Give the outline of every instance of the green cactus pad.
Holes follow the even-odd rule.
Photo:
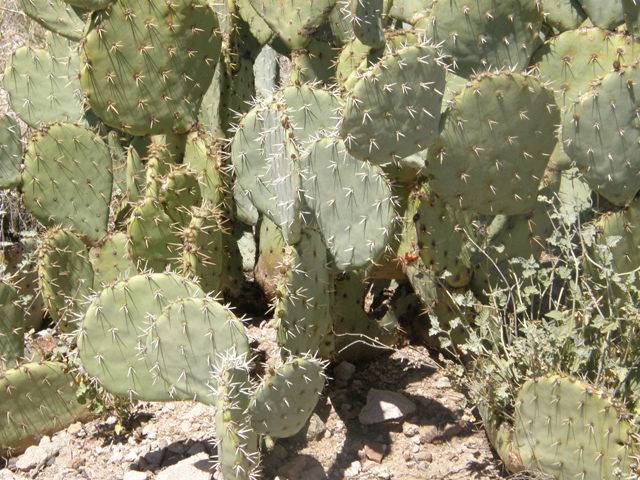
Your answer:
[[[286,87],[280,93],[282,100],[287,105],[288,120],[295,136],[296,140],[302,144],[304,148],[316,140],[320,136],[331,136],[336,132],[339,119],[339,111],[343,105],[339,97],[327,90],[307,85]]]
[[[428,13],[430,6],[433,2],[428,0],[393,0],[389,16],[402,21],[414,25],[423,18],[428,16]]]
[[[151,135],[161,133],[181,133],[186,131],[196,122],[203,95],[211,83],[220,52],[221,39],[218,31],[219,25],[215,12],[198,0],[178,0],[168,3],[163,0],[121,0],[93,16],[82,46],[81,86],[94,113],[108,125],[134,135]]]
[[[589,27],[565,32],[548,40],[533,56],[531,61],[534,73],[551,89],[556,92],[556,101],[560,107],[569,107],[579,95],[586,94],[590,89],[592,83],[607,74],[613,71],[615,62],[619,63],[621,68],[627,68],[635,63],[640,56],[640,52],[635,45],[630,36],[593,27]]]
[[[20,166],[22,159],[22,148],[20,128],[15,119],[7,115],[0,115],[0,188],[5,189],[14,188],[20,184],[21,178]]]
[[[324,366],[322,362],[311,358],[290,357],[284,363],[275,365],[269,369],[269,373],[263,379],[252,396],[248,412],[251,417],[251,425],[258,434],[267,435],[273,438],[285,438],[296,434],[306,423],[310,417],[316,405],[325,383]]]
[[[19,0],[20,6],[27,16],[28,16],[46,29],[76,42],[80,40],[84,26],[84,22],[81,17],[82,11],[71,7],[62,0]]]
[[[365,298],[371,287],[371,283],[366,280],[368,275],[366,270],[357,270],[336,276],[334,284],[335,292],[335,320],[332,332],[335,338],[331,357],[336,361],[364,359],[386,352],[385,346],[392,346],[398,341],[399,325],[395,312],[397,306],[404,307],[396,303],[386,308],[384,313],[380,314],[365,310]]]
[[[20,452],[30,445],[36,444],[42,436],[50,435],[62,429],[86,415],[86,408],[79,404],[76,397],[77,385],[72,375],[68,374],[66,364],[51,362],[27,363],[15,369],[9,370],[0,375],[0,450],[4,454],[12,450]]]
[[[271,28],[288,48],[293,49],[305,48],[310,38],[327,19],[336,2],[335,0],[317,0],[311,3],[290,3],[286,4],[277,0],[249,0],[251,4],[258,14]]]
[[[633,440],[631,435],[632,427],[624,407],[603,392],[592,386],[567,377],[551,376],[525,382],[518,395],[516,403],[515,429],[513,434],[514,444],[525,467],[529,469],[541,471],[560,480],[571,480],[578,478],[585,480],[601,480],[607,478],[624,478],[631,473]]]
[[[350,156],[342,141],[326,138],[317,141],[309,146],[309,151],[300,161],[301,168],[306,171],[303,188],[306,193],[306,201],[311,213],[305,216],[306,224],[317,224],[329,251],[331,261],[338,270],[362,268],[370,266],[381,257],[391,239],[394,228],[394,199],[383,172],[376,166],[368,165]]]
[[[0,370],[13,367],[16,363],[24,354],[24,343],[23,339],[24,331],[24,313],[17,303],[19,299],[18,294],[15,287],[7,282],[0,280]]]
[[[440,63],[440,53],[423,40],[415,45],[396,49],[381,58],[379,62],[361,73],[355,72],[357,80],[345,99],[346,105],[341,126],[341,135],[351,155],[357,158],[378,165],[408,156],[429,147],[438,137],[441,105],[445,84],[445,68]]]
[[[164,271],[169,266],[178,264],[177,253],[181,240],[176,229],[172,228],[173,222],[156,198],[152,196],[148,196],[137,202],[130,215],[127,232],[130,238],[130,252],[133,260],[140,271],[148,269],[158,273]]]
[[[286,248],[281,269],[286,271],[279,279],[276,292],[275,315],[278,342],[282,347],[282,356],[295,355],[316,354],[322,339],[333,323],[331,308],[333,301],[328,269],[326,247],[319,233],[307,228],[302,234],[300,241],[294,246]]]
[[[175,388],[158,377],[155,366],[147,359],[145,352],[146,348],[144,336],[151,323],[160,317],[167,307],[175,300],[194,297],[202,297],[202,292],[197,285],[178,275],[161,273],[140,275],[117,282],[103,289],[99,295],[93,299],[84,317],[78,337],[78,345],[82,362],[87,372],[98,378],[106,390],[115,395],[125,396],[132,399],[143,399],[149,401],[170,401],[178,395],[181,399],[189,396],[176,394]]]
[[[201,195],[203,199],[207,200],[214,208],[220,207],[226,201],[231,194],[229,191],[228,177],[225,171],[222,159],[222,146],[213,139],[202,134],[190,134],[185,145],[184,162],[195,175],[198,181]]]
[[[465,231],[471,231],[471,222],[468,214],[453,206],[447,204],[427,189],[414,191],[415,199],[411,211],[413,224],[409,228],[415,228],[417,236],[416,249],[426,266],[439,276],[448,271],[444,280],[449,286],[458,287],[466,285],[471,278],[472,271],[470,260],[469,242]]]
[[[225,479],[246,480],[253,480],[259,477],[259,469],[260,453],[258,447],[258,436],[251,426],[250,417],[246,414],[250,399],[248,392],[251,387],[248,376],[249,363],[244,355],[238,355],[229,350],[226,355],[220,355],[214,371],[213,380],[217,386],[216,391],[217,400],[216,405],[217,410],[216,415],[217,462]]]
[[[106,233],[113,182],[111,154],[109,150],[102,140],[92,132],[83,127],[71,124],[54,124],[35,133],[25,153],[23,179],[24,204],[42,224],[49,226],[60,225],[72,229],[85,236],[87,243],[94,243],[101,239]]]
[[[491,68],[502,69],[502,68],[524,70],[529,63],[529,59],[540,43],[540,31],[544,17],[544,13],[537,3],[526,0],[509,0],[498,3],[493,0],[480,0],[455,3],[448,0],[437,0],[432,6],[429,17],[418,22],[416,28],[425,28],[427,37],[440,44],[444,54],[450,56],[447,61],[456,75],[467,77]]]
[[[112,164],[113,182],[113,193],[126,193],[127,189],[127,177],[126,173],[127,151],[127,142],[131,138],[116,130],[111,130],[107,133],[106,142],[111,154],[113,165]]]
[[[554,131],[560,120],[560,115],[552,94],[534,78],[508,72],[497,74],[483,74],[473,81],[457,96],[443,118],[443,127],[439,140],[428,150],[427,167],[432,191],[450,205],[481,214],[490,215],[504,214],[511,215],[527,213],[535,209],[538,186],[557,141]]]
[[[45,49],[34,49],[30,47],[23,47],[16,50],[7,64],[2,85],[7,92],[10,106],[23,121],[33,128],[37,128],[46,123],[67,121],[77,122],[84,118],[84,110],[78,75],[80,58],[75,47],[71,47],[72,43],[64,39],[56,39],[57,35],[52,35],[48,38],[53,42]]]
[[[617,205],[624,205],[630,203],[640,188],[640,145],[637,136],[633,134],[640,126],[637,112],[640,107],[640,101],[636,97],[636,89],[640,88],[640,74],[633,67],[621,72],[615,72],[604,76],[591,92],[583,96],[565,115],[563,126],[563,144],[565,151],[584,175],[584,180],[596,191],[608,200]]]
[[[112,2],[117,0],[64,0],[67,4],[73,6],[81,8],[86,10],[93,11],[102,10],[108,7]]]
[[[629,15],[637,18],[637,7],[634,0],[612,0],[603,2],[598,0],[580,0],[582,7],[587,14],[589,18],[596,26],[610,30],[614,30],[619,26],[625,23]],[[628,30],[633,32],[633,28]]]
[[[289,118],[284,111],[285,107],[275,96],[273,103],[270,98],[260,102],[243,118],[235,135],[231,147],[231,157],[235,167],[236,178],[245,193],[260,212],[269,217],[282,229],[288,242],[292,244],[299,240],[301,227],[301,213],[303,206],[302,180],[299,166],[296,161],[299,157],[298,150],[292,139],[294,135]]]
[[[176,224],[178,228],[188,225],[191,217],[190,210],[193,207],[198,207],[202,201],[201,191],[199,181],[195,173],[187,166],[181,165],[171,170],[168,174],[161,178],[162,183],[159,192],[159,200],[163,205],[168,215]]]
[[[45,235],[37,251],[39,280],[45,304],[53,320],[58,322],[59,328],[66,333],[74,331],[79,325],[80,319],[85,312],[94,282],[94,274],[85,246],[77,236],[67,230],[55,228]]]
[[[578,28],[588,18],[579,0],[543,0],[543,9],[545,16],[545,22],[556,30],[562,32]]]
[[[259,243],[258,260],[254,272],[255,281],[259,284],[266,296],[269,300],[273,299],[275,295],[278,277],[281,273],[280,268],[283,262],[285,254],[287,253],[286,244],[281,231],[271,220],[264,216],[260,218],[257,230]]]
[[[190,298],[176,300],[165,309],[163,314],[151,324],[146,337],[148,361],[157,366],[157,373],[166,381],[196,400],[208,404],[215,404],[216,400],[211,393],[217,389],[217,385],[211,385],[212,368],[216,368],[217,362],[230,351],[249,360],[250,356],[250,349],[243,325],[229,309],[210,299]]]
[[[356,37],[364,44],[376,48],[382,48],[385,44],[385,38],[383,28],[383,0],[372,0],[368,1],[362,0],[351,0],[350,5],[353,29]]]
[[[122,232],[117,232],[106,236],[100,243],[93,246],[89,252],[89,258],[93,266],[94,274],[94,285],[103,287],[137,274],[136,267],[129,254],[127,233]]]

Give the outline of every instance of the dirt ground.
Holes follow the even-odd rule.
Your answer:
[[[331,378],[310,420],[303,430],[291,438],[277,440],[270,450],[264,449],[262,459],[265,480],[392,479],[490,480],[508,477],[499,460],[492,451],[482,428],[475,420],[469,408],[462,408],[465,396],[455,390],[445,372],[434,363],[428,350],[420,346],[407,346],[372,360],[330,367],[327,373]],[[5,469],[0,471],[0,480],[34,479],[51,480],[120,480],[188,478],[222,479],[208,459],[215,456],[215,413],[210,407],[194,402],[140,403],[123,432],[115,433],[116,417],[109,413],[85,423],[77,423],[40,443],[50,458],[26,471],[19,469],[29,462],[30,451],[11,459]],[[399,392],[415,406],[415,412],[403,418],[370,425],[361,424],[359,416],[371,389]],[[274,344],[265,339],[276,337],[272,325],[250,328],[249,333],[267,357]],[[195,464],[200,476],[189,477],[193,472],[178,468],[189,458],[207,458]],[[353,366],[356,370],[345,380]]]

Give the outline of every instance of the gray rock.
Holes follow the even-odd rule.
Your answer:
[[[272,453],[281,460],[283,460],[287,457],[288,453],[287,451],[282,445],[276,444],[272,449]]]
[[[214,466],[205,452],[202,452],[183,460],[176,464],[158,473],[155,480],[211,480],[213,476]]]
[[[362,409],[358,418],[363,425],[369,425],[402,418],[415,412],[416,408],[415,404],[399,393],[385,390],[371,389],[368,394],[366,404]]]
[[[302,480],[302,476],[307,462],[307,457],[303,455],[297,455],[294,459],[288,462],[278,469],[278,474],[281,478],[289,480]]]
[[[28,471],[45,464],[50,457],[49,454],[45,448],[38,446],[30,446],[20,457],[16,463],[16,468],[23,471]]]
[[[321,437],[324,433],[326,429],[325,423],[322,420],[317,414],[313,413],[309,421],[309,425],[306,433],[306,437],[308,441],[312,441],[317,439]]]
[[[333,374],[336,379],[344,382],[348,382],[352,377],[356,370],[356,366],[346,361],[342,361],[339,365],[334,368]]]
[[[149,476],[147,472],[128,471],[125,475],[124,474],[123,480],[148,480]]]
[[[187,456],[191,456],[196,455],[200,453],[205,452],[205,446],[201,443],[196,443],[190,447],[186,453]]]
[[[148,453],[144,456],[144,458],[149,465],[159,465],[162,461],[163,455],[163,451],[161,450],[156,450]]]
[[[419,426],[419,435],[421,443],[432,443],[435,438],[438,437],[438,430],[435,426],[431,425],[424,426]]]

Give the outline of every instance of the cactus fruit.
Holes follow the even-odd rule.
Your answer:
[[[325,384],[324,363],[310,357],[301,357],[291,356],[285,361],[270,367],[267,374],[262,380],[252,395],[248,411],[253,429],[259,434],[275,438],[285,438],[296,434],[304,426],[314,409]]]
[[[379,62],[360,73],[356,71],[352,75],[354,82],[348,93],[341,126],[341,134],[350,155],[377,165],[391,162],[425,149],[437,139],[439,132],[440,110],[445,84],[445,71],[440,52],[434,48],[424,39],[419,39],[417,43],[395,48],[381,58]]]
[[[566,480],[578,478],[585,480],[597,480],[619,477],[623,478],[631,472],[633,461],[631,455],[634,442],[632,434],[633,425],[625,408],[602,391],[593,386],[568,377],[550,376],[525,382],[521,388],[516,402],[515,429],[513,435],[513,445],[526,468],[541,471],[560,480]]]
[[[198,0],[177,0],[173,2],[137,0],[120,0],[93,15],[82,43],[81,76],[82,89],[93,111],[105,124],[134,135],[152,135],[160,133],[184,133],[196,122],[203,95],[211,83],[220,53],[221,41],[217,16],[205,3]]]
[[[22,156],[22,144],[20,138],[20,129],[16,121],[12,117],[5,115],[0,115],[0,188],[5,189],[17,187],[20,183],[21,179],[20,165]]]
[[[550,156],[556,144],[555,129],[560,120],[560,115],[552,94],[534,78],[507,71],[497,74],[483,74],[471,81],[465,89],[457,95],[444,116],[442,132],[438,140],[428,151],[427,166],[432,191],[447,203],[470,211],[486,215],[512,215],[528,213],[535,208],[538,188]],[[470,129],[469,125],[478,125],[477,129]]]
[[[43,435],[50,435],[86,415],[85,407],[79,404],[76,397],[77,385],[72,375],[66,372],[66,364],[51,362],[25,363],[15,369],[0,373],[0,450],[4,454],[11,451],[19,452],[38,441]]]
[[[86,243],[95,243],[106,234],[113,183],[112,162],[109,150],[102,139],[86,128],[71,124],[54,124],[43,128],[35,133],[25,153],[23,179],[24,204],[40,222],[47,226],[61,225],[66,228],[72,228],[85,238]]]
[[[104,388],[113,394],[124,396],[131,399],[143,399],[149,401],[169,401],[175,398],[190,398],[190,396],[178,393],[174,386],[159,378],[153,363],[147,358],[144,334],[152,323],[158,319],[173,301],[184,298],[200,298],[204,295],[197,285],[178,275],[166,273],[133,276],[105,287],[98,295],[93,298],[84,316],[78,336],[78,345],[83,366],[90,375],[97,377]]]

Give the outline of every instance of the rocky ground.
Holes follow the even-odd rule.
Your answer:
[[[263,454],[264,478],[268,480],[414,479],[486,480],[506,477],[505,471],[491,449],[484,433],[468,408],[463,408],[465,397],[454,389],[449,379],[422,347],[408,346],[370,361],[338,364],[328,371],[331,379],[307,426],[292,438],[277,440],[275,446]],[[108,414],[88,422],[75,424],[11,459],[5,469],[0,470],[0,480],[28,479],[57,480],[117,480],[172,479],[201,480],[221,479],[210,460],[215,453],[214,412],[207,405],[191,402],[141,403],[124,431],[116,434],[117,417]]]

